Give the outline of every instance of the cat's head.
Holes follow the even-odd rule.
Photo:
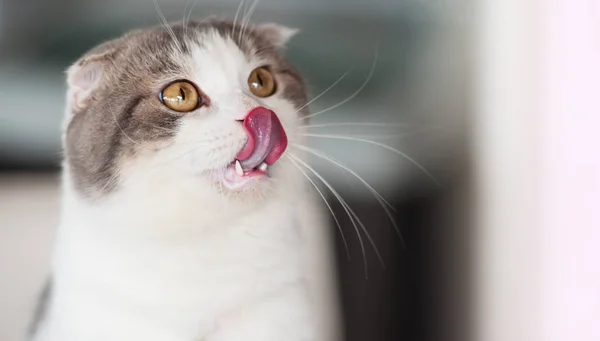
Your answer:
[[[68,90],[64,140],[66,161],[65,170],[74,190],[83,197],[99,197],[130,191],[165,194],[171,190],[195,192],[200,199],[210,200],[225,197],[229,200],[256,201],[292,190],[299,177],[292,161],[284,154],[288,145],[299,142],[297,134],[302,125],[301,117],[306,114],[307,97],[302,76],[279,52],[295,31],[275,24],[256,25],[243,28],[228,21],[212,19],[204,21],[136,31],[92,49],[68,70]]]

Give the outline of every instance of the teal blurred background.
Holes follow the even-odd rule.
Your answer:
[[[388,266],[388,271],[381,271],[371,251],[368,260],[372,269],[369,279],[365,280],[359,246],[353,238],[350,222],[343,222],[354,261],[348,261],[336,235],[341,298],[347,340],[465,340],[469,313],[466,302],[468,249],[464,199],[469,187],[466,129],[469,97],[470,29],[473,20],[471,3],[466,0],[261,0],[253,16],[253,22],[276,22],[300,29],[300,33],[290,42],[286,54],[308,78],[312,97],[321,93],[347,71],[352,70],[338,85],[311,105],[312,113],[328,108],[351,96],[364,83],[377,54],[373,77],[356,97],[339,107],[316,117],[311,123],[348,122],[390,123],[388,127],[374,126],[313,128],[313,133],[367,138],[401,150],[430,172],[439,185],[411,161],[373,145],[336,139],[316,138],[310,141],[311,145],[330,154],[357,172],[394,204],[406,245],[400,243],[379,205],[360,183],[319,159],[311,160],[315,166],[351,204],[372,232]],[[159,25],[158,15],[152,0],[0,0],[0,340],[15,341],[33,304],[35,291],[43,278],[58,213],[58,172],[61,158],[60,133],[65,91],[64,70],[86,50],[107,39],[114,38],[131,29]],[[194,7],[192,18],[203,18],[212,14],[234,18],[240,0],[158,0],[159,7],[169,21],[178,21]],[[345,215],[338,206],[338,216]]]

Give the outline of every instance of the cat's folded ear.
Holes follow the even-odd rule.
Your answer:
[[[278,47],[284,47],[291,38],[299,32],[299,30],[274,23],[266,23],[255,26],[255,30],[261,37],[267,41],[272,45]]]
[[[71,114],[76,114],[84,110],[92,99],[95,91],[104,83],[106,77],[105,70],[113,61],[119,49],[113,42],[103,44],[92,50],[67,69],[67,83],[68,87],[67,96],[67,101],[70,108]]]

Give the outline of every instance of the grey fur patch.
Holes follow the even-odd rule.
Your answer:
[[[91,62],[103,63],[101,79],[83,109],[73,114],[66,130],[64,146],[67,163],[77,191],[85,197],[92,198],[104,195],[116,189],[118,181],[119,163],[124,158],[134,157],[139,149],[155,142],[170,139],[176,132],[181,115],[172,112],[160,103],[156,89],[165,85],[165,80],[174,81],[184,74],[180,61],[174,59],[173,54],[164,52],[170,50],[176,51],[180,45],[183,54],[189,53],[190,44],[202,44],[202,33],[215,29],[223,36],[232,36],[232,31],[239,32],[241,28],[225,20],[212,19],[201,22],[189,22],[186,29],[179,23],[171,26],[177,42],[164,27],[159,27],[131,32],[120,38],[102,44],[88,52],[78,62],[79,66]],[[253,53],[257,53],[270,62],[268,66],[278,79],[278,91],[298,108],[308,102],[302,75],[279,53],[279,48],[250,26],[239,39],[233,37],[241,50],[249,56]],[[307,114],[305,109],[301,114]]]

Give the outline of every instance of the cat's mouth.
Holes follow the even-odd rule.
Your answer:
[[[225,184],[232,189],[237,189],[244,185],[250,180],[255,179],[260,181],[263,178],[269,176],[269,168],[283,155],[288,143],[285,131],[275,112],[263,107],[257,107],[250,111],[242,122],[244,128],[248,136],[247,143],[239,152],[234,160],[227,166],[224,177]]]
[[[251,182],[261,182],[270,176],[269,171],[269,166],[263,161],[258,167],[248,170],[244,170],[241,165],[240,161],[237,159],[227,166],[223,175],[223,182],[228,189],[235,190],[244,187]]]

